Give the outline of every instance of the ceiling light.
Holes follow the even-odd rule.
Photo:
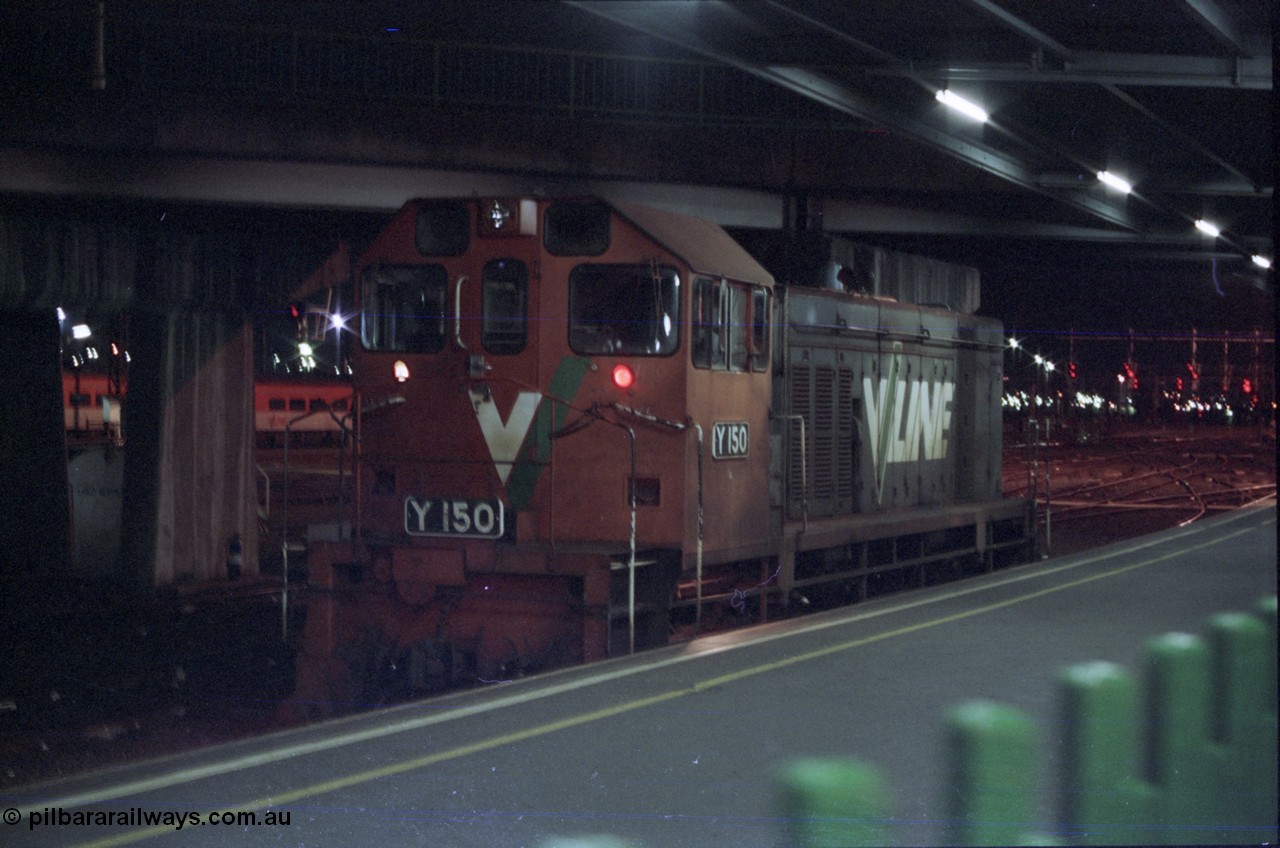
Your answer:
[[[1272,263],[1270,259],[1259,254],[1256,254],[1251,257],[1253,263],[1257,266],[1263,269],[1270,269]]]
[[[1210,222],[1204,219],[1197,219],[1194,226],[1203,233],[1213,238],[1217,238],[1221,233],[1221,229]]]
[[[1097,176],[1099,180],[1108,186],[1122,193],[1127,194],[1132,191],[1132,185],[1126,180],[1106,170],[1098,172]]]
[[[936,99],[945,105],[964,114],[980,123],[985,123],[989,117],[988,113],[981,107],[948,89],[936,92]]]

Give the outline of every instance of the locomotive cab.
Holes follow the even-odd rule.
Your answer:
[[[352,268],[362,315],[359,344],[353,355],[359,451],[356,474],[357,523],[352,541],[315,547],[310,554],[313,583],[341,589],[348,574],[369,575],[379,603],[361,600],[327,626],[319,652],[396,654],[417,651],[444,684],[469,673],[489,680],[517,670],[579,662],[667,641],[670,601],[682,572],[697,572],[700,550],[764,545],[768,530],[767,469],[752,441],[768,432],[770,291],[773,279],[719,228],[698,219],[592,198],[411,200]],[[358,645],[362,630],[377,631],[376,646]],[[698,518],[711,509],[717,517],[708,532]]]

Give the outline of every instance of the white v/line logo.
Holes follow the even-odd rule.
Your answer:
[[[871,377],[864,377],[864,400],[868,427],[871,433],[870,446],[873,463],[879,468],[884,463],[945,458],[947,453],[954,385],[951,381],[930,382],[922,379],[891,381],[887,378],[880,378],[878,392],[874,390]]]
[[[877,393],[870,376],[863,377],[863,396],[872,462],[875,472],[875,492],[877,503],[882,498],[887,464],[946,458],[955,382],[948,380],[900,379],[901,357],[895,354],[889,358],[889,374],[880,378]]]
[[[505,485],[542,399],[541,393],[525,391],[520,392],[505,423],[503,421],[490,392],[482,388],[471,388],[470,394],[479,424],[501,482]]]

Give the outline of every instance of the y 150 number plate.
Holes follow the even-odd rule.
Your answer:
[[[413,535],[444,536],[460,536],[494,538],[502,536],[504,531],[504,504],[498,499],[422,498],[410,496],[405,499],[404,511],[405,531]]]

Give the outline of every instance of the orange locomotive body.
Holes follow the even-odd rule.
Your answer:
[[[751,454],[768,432],[771,277],[719,228],[694,218],[593,200],[411,201],[353,267],[363,324],[354,363],[358,410],[357,520],[353,540],[311,549],[312,581],[332,587],[362,583],[385,587],[329,613],[321,645],[309,638],[306,650],[332,651],[371,621],[380,633],[354,661],[367,681],[378,663],[408,661],[435,668],[464,664],[485,680],[523,668],[578,662],[667,641],[670,600],[682,571],[698,568],[697,556],[736,558],[735,550],[764,546],[768,535],[767,466]],[[717,310],[714,325],[695,326],[694,307]],[[719,515],[699,540],[699,509]],[[707,367],[692,368],[689,347],[696,345]]]
[[[1022,507],[999,502],[999,322],[841,292],[783,293],[766,270],[720,227],[695,217],[590,198],[473,198],[409,201],[351,267],[361,326],[353,354],[357,459],[354,527],[308,549],[311,594],[299,667],[300,698],[370,703],[665,644],[672,632],[696,633],[707,599],[716,599],[718,614],[764,613],[770,597],[784,603],[806,586],[867,584],[868,575],[944,558],[991,562],[992,542],[1016,547],[1017,528],[998,541],[991,528],[1023,520]]]

